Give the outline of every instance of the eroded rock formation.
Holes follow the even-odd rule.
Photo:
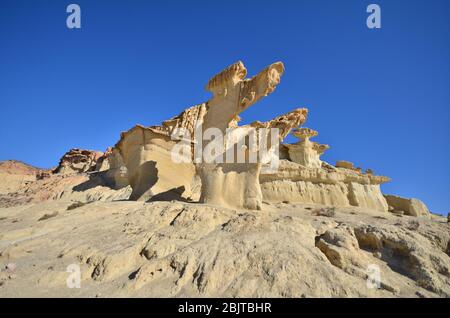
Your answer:
[[[226,129],[236,127],[239,120],[239,114],[262,98],[274,91],[285,68],[281,62],[274,63],[252,78],[246,80],[247,71],[242,62],[237,62],[213,77],[205,87],[213,94],[213,98],[205,103],[191,107],[172,119],[163,122],[161,126],[146,127],[138,126],[123,134],[117,146],[128,169],[129,182],[133,189],[131,199],[146,200],[162,194],[174,193],[185,198],[192,198],[194,194],[192,184],[196,184],[195,175],[199,176],[201,181],[201,194],[200,201],[215,204],[256,209],[260,208],[262,199],[259,181],[261,162],[253,163],[222,163],[223,159],[212,162],[196,162],[195,166],[191,163],[176,163],[171,157],[171,152],[176,143],[187,136],[173,138],[175,133],[183,129],[189,133],[189,142],[195,143],[202,154],[208,144],[203,142],[203,136],[208,129],[213,128],[225,135]],[[279,139],[284,138],[292,128],[296,127],[306,121],[307,109],[298,109],[267,122],[256,122],[242,127],[242,131],[263,128],[278,128],[280,132]],[[225,155],[229,145],[222,143],[223,151],[214,155],[218,158]],[[197,127],[200,127],[200,140],[195,138]],[[196,159],[195,153],[189,152],[188,156]]]
[[[307,109],[301,108],[266,122],[257,121],[248,125],[239,126],[240,113],[275,90],[285,69],[281,62],[273,63],[254,77],[246,79],[247,71],[240,60],[216,75],[207,84],[205,88],[214,95],[209,101],[188,108],[179,114],[157,126],[146,127],[139,125],[121,134],[121,140],[99,160],[96,170],[106,170],[106,179],[119,188],[130,184],[133,190],[131,200],[161,200],[174,199],[199,201],[221,206],[254,209],[260,209],[262,201],[277,202],[317,203],[335,206],[357,206],[385,212],[390,210],[412,215],[426,215],[425,207],[416,202],[411,203],[414,207],[406,207],[396,201],[389,205],[381,191],[380,185],[389,181],[388,177],[375,175],[371,168],[364,172],[349,161],[338,161],[334,167],[320,159],[329,146],[309,140],[319,133],[309,128],[296,128],[305,122],[308,113]],[[293,144],[280,144],[277,156],[278,168],[274,171],[269,171],[258,153],[256,162],[247,160],[266,144],[274,143],[269,136],[259,137],[254,149],[247,138],[249,132],[263,128],[278,128],[279,134],[276,141],[281,142],[294,128],[293,135],[300,140]],[[211,145],[218,133],[224,136],[231,128],[237,128],[232,142],[226,137],[218,142],[223,147],[218,151]],[[243,148],[244,161],[237,163],[239,147]],[[213,161],[205,162],[204,153],[212,154]],[[174,147],[181,150],[174,158]],[[227,157],[231,150],[233,161],[229,161]],[[115,161],[114,167],[109,163]]]
[[[242,62],[237,62],[212,78],[207,85],[207,89],[215,95],[208,103],[208,109],[203,119],[203,131],[212,128],[218,128],[224,135],[227,128],[236,127],[239,114],[262,98],[273,92],[279,83],[284,70],[284,65],[280,62],[272,64],[255,76],[249,79],[245,79],[247,72]],[[229,163],[220,163],[225,160],[221,157],[218,163],[202,163],[197,165],[197,170],[202,182],[202,191],[201,201],[224,206],[241,207],[251,209],[261,209],[262,195],[259,180],[262,162]],[[279,142],[288,134],[291,129],[303,123],[306,119],[307,109],[298,109],[290,113],[264,123],[257,122],[241,127],[242,132],[247,128],[261,129],[279,128]],[[224,152],[218,156],[224,156],[225,152],[235,144],[230,145],[224,145]],[[258,140],[258,147],[264,141]],[[247,149],[247,153],[252,150]]]

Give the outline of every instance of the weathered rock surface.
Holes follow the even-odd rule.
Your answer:
[[[122,157],[118,149],[110,147],[105,152],[103,155],[97,162],[95,170],[99,172],[103,172],[102,176],[105,180],[109,186],[115,189],[120,189],[125,187],[129,185],[128,175],[128,171],[126,167]]]
[[[234,210],[207,205],[176,202],[96,202],[68,209],[71,203],[62,199],[38,204],[0,209],[0,297],[56,296],[61,297],[273,297],[450,297],[450,259],[449,254],[450,226],[443,217],[420,218],[390,214],[355,207],[335,208],[331,214],[324,206],[282,204],[262,206],[263,211]],[[67,288],[66,281],[70,274],[66,270],[71,263],[81,267],[81,288]],[[374,269],[379,271],[380,288],[368,288],[367,277]]]
[[[150,199],[190,199],[195,195],[193,188],[195,180],[195,166],[191,163],[176,163],[172,158],[171,151],[177,141],[171,139],[170,135],[158,129],[138,125],[121,135],[121,139],[116,146],[119,151],[124,163],[127,168],[128,181],[133,190],[130,199],[133,200],[148,201]]]

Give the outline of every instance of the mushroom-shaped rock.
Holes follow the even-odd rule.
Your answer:
[[[330,147],[327,145],[323,145],[310,141],[310,138],[317,136],[319,132],[309,128],[304,127],[293,130],[292,134],[299,139],[298,143],[285,145],[288,149],[289,156],[291,160],[306,167],[311,168],[320,168],[322,165],[322,161],[320,160],[320,156],[325,150]]]
[[[318,132],[312,129],[305,127],[301,127],[303,128],[300,128],[293,130],[292,134],[296,137],[300,139],[302,141],[308,140],[318,135]]]

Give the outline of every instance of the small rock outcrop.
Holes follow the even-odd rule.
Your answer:
[[[58,167],[54,171],[54,173],[65,174],[77,173],[84,172],[94,171],[98,160],[103,156],[103,152],[97,151],[78,149],[79,148],[74,148],[65,153],[64,155],[60,160]]]
[[[392,207],[394,213],[400,211],[404,213],[402,214],[413,216],[429,216],[430,213],[427,207],[421,200],[413,198],[409,199],[398,196],[392,195],[385,195],[388,205]]]
[[[349,169],[350,170],[354,170],[355,168],[354,169],[354,164],[351,162],[343,160],[340,160],[336,162],[336,167],[339,168]]]

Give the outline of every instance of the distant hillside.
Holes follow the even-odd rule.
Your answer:
[[[3,161],[0,161],[0,173],[14,174],[25,175],[36,175],[41,169],[30,165],[20,161],[14,160],[7,160]]]

